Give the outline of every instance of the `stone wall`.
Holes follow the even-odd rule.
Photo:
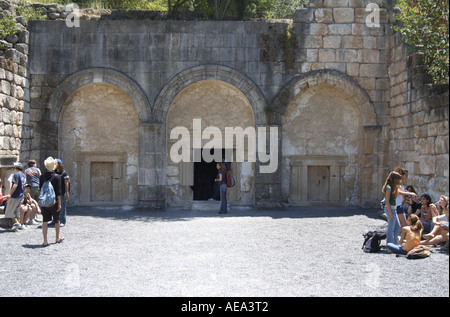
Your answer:
[[[25,157],[30,149],[32,135],[29,124],[29,104],[30,100],[29,91],[29,62],[28,58],[29,50],[29,33],[26,21],[20,17],[16,19],[18,31],[16,35],[10,36],[5,40],[0,40],[0,153],[0,176],[3,181],[4,188],[9,188],[9,182],[6,180],[11,173],[11,168],[14,163]],[[0,18],[9,13],[11,9],[9,2],[5,1],[0,1]]]
[[[424,73],[424,68],[421,54],[408,55],[405,45],[398,33],[391,37],[392,57],[392,62],[389,68],[390,83],[389,124],[389,148],[385,150],[389,155],[385,165],[387,169],[385,175],[388,171],[396,166],[403,166],[409,170],[409,178],[405,183],[413,186],[417,191],[419,195],[427,193],[432,197],[433,201],[438,201],[440,195],[448,195],[449,191],[449,85],[431,85],[429,76]]]
[[[50,21],[24,23],[18,36],[4,43],[7,47],[0,50],[1,112],[0,137],[2,141],[0,156],[3,168],[10,167],[13,162],[34,158],[41,162],[49,155],[64,156],[61,140],[66,136],[61,126],[67,106],[80,90],[89,85],[100,84],[113,85],[127,94],[137,110],[138,178],[138,204],[154,207],[165,207],[169,178],[172,192],[178,192],[180,170],[167,163],[167,122],[169,110],[178,95],[197,82],[219,81],[237,88],[253,110],[255,127],[276,126],[280,128],[279,148],[285,147],[279,157],[280,167],[275,174],[259,174],[258,164],[251,170],[252,182],[246,201],[254,201],[256,205],[289,205],[299,197],[292,199],[292,189],[303,184],[291,181],[291,170],[302,169],[303,164],[335,164],[340,178],[332,181],[341,185],[337,191],[330,193],[338,204],[376,206],[381,196],[381,187],[389,171],[399,164],[410,170],[410,181],[421,193],[430,192],[435,200],[439,194],[448,194],[448,87],[432,87],[427,85],[417,56],[408,57],[402,38],[392,30],[394,1],[376,1],[380,8],[380,26],[371,28],[366,24],[368,0],[311,0],[309,7],[298,11],[293,21],[199,21],[127,20],[113,21],[100,15],[84,16],[79,27],[68,28],[63,19],[69,12],[53,5],[37,5]],[[289,128],[290,116],[309,123],[306,113],[296,114],[299,109],[313,109],[308,100],[320,100],[334,107],[332,98],[319,98],[322,90],[342,97],[338,103],[346,112],[341,114],[353,131],[342,130],[341,123],[333,124],[331,112],[322,111],[321,122],[327,125],[329,133],[314,124],[310,124],[310,134],[318,140],[316,146],[309,144],[307,152],[301,146],[286,148],[286,140],[295,138],[297,127]],[[319,136],[325,138],[344,131],[341,137],[357,134],[350,146],[343,141],[320,143]],[[325,172],[326,168],[312,166],[311,171]],[[297,143],[307,142],[306,134],[302,134]],[[184,192],[178,196],[170,200],[183,199]],[[343,143],[342,150],[332,146]]]

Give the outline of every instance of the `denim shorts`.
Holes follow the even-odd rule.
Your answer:
[[[402,206],[397,206],[396,209],[396,211],[398,215],[401,214],[407,214],[407,208],[405,208]]]

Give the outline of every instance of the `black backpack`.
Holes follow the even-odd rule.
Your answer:
[[[386,239],[386,233],[383,231],[370,231],[363,235],[364,237],[364,242],[362,246],[363,251],[367,253],[374,253],[379,252],[381,248],[380,249],[381,240]]]

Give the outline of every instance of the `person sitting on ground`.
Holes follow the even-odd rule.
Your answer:
[[[2,192],[0,189],[0,206],[6,206],[7,202],[7,201],[10,197],[10,195],[6,195],[4,196],[3,197]],[[2,182],[0,178],[0,188],[2,188]]]
[[[408,192],[414,193],[416,196],[411,195],[407,195],[405,198],[405,202],[408,206],[408,207],[407,211],[408,215],[415,214],[419,216],[420,208],[421,206],[420,199],[417,195],[416,191],[412,185],[408,185],[405,190]]]
[[[438,209],[442,210],[443,214],[433,218],[434,228],[430,233],[423,236],[426,240],[422,241],[421,240],[421,244],[426,245],[436,245],[442,242],[448,242],[449,226],[449,205],[447,196],[441,196],[439,202],[437,203]]]
[[[41,214],[41,210],[38,203],[31,197],[31,186],[30,184],[26,184],[24,190],[24,199],[22,203],[21,210],[21,215],[23,215],[23,222],[27,224],[28,225],[34,225],[38,223],[35,220],[35,219],[36,214]],[[28,217],[29,221],[27,222]]]
[[[387,243],[386,247],[391,251],[397,254],[405,255],[414,248],[420,244],[421,237],[423,229],[423,225],[419,219],[416,215],[410,215],[407,220],[408,226],[403,227],[400,236],[399,241],[400,245],[392,243]],[[402,246],[403,242],[405,244]]]
[[[432,231],[433,227],[433,223],[432,218],[439,215],[435,206],[435,205],[431,203],[431,197],[427,194],[425,194],[421,196],[421,201],[420,216],[419,218],[423,225],[424,229],[428,233]]]

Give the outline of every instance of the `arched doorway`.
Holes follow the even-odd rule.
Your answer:
[[[139,151],[138,146],[139,139],[138,130],[139,122],[137,110],[133,102],[127,94],[115,86],[104,83],[90,83],[76,90],[66,100],[60,114],[59,145],[60,152],[66,169],[71,172],[71,191],[73,203],[90,205],[101,204],[137,205],[138,201],[138,193],[137,178]]]
[[[244,130],[249,127],[255,128],[255,118],[251,104],[245,95],[236,87],[224,81],[213,79],[207,79],[198,81],[187,86],[176,95],[171,104],[167,116],[166,125],[167,153],[170,153],[171,149],[178,140],[170,138],[171,133],[176,127],[181,127],[189,131],[190,139],[189,149],[192,153],[191,162],[174,162],[171,157],[167,155],[167,181],[166,200],[168,205],[186,205],[196,200],[206,200],[212,197],[214,185],[214,179],[217,172],[215,168],[215,162],[209,162],[199,155],[200,159],[194,163],[194,152],[200,153],[207,145],[209,141],[217,137],[222,144],[222,148],[215,149],[220,151],[219,157],[226,150],[233,154],[233,159],[227,158],[231,163],[233,176],[236,180],[236,184],[228,193],[228,199],[231,204],[253,205],[254,193],[255,163],[247,160],[243,162],[236,162],[236,150],[243,150],[244,155],[247,159],[248,144],[246,139],[243,149],[235,148],[238,144],[236,140],[227,145],[225,141],[226,128],[240,128]],[[200,135],[194,133],[194,127],[196,123],[201,125],[202,132],[207,128],[214,128],[218,134],[209,138],[204,138]],[[193,142],[195,137],[199,142]]]

